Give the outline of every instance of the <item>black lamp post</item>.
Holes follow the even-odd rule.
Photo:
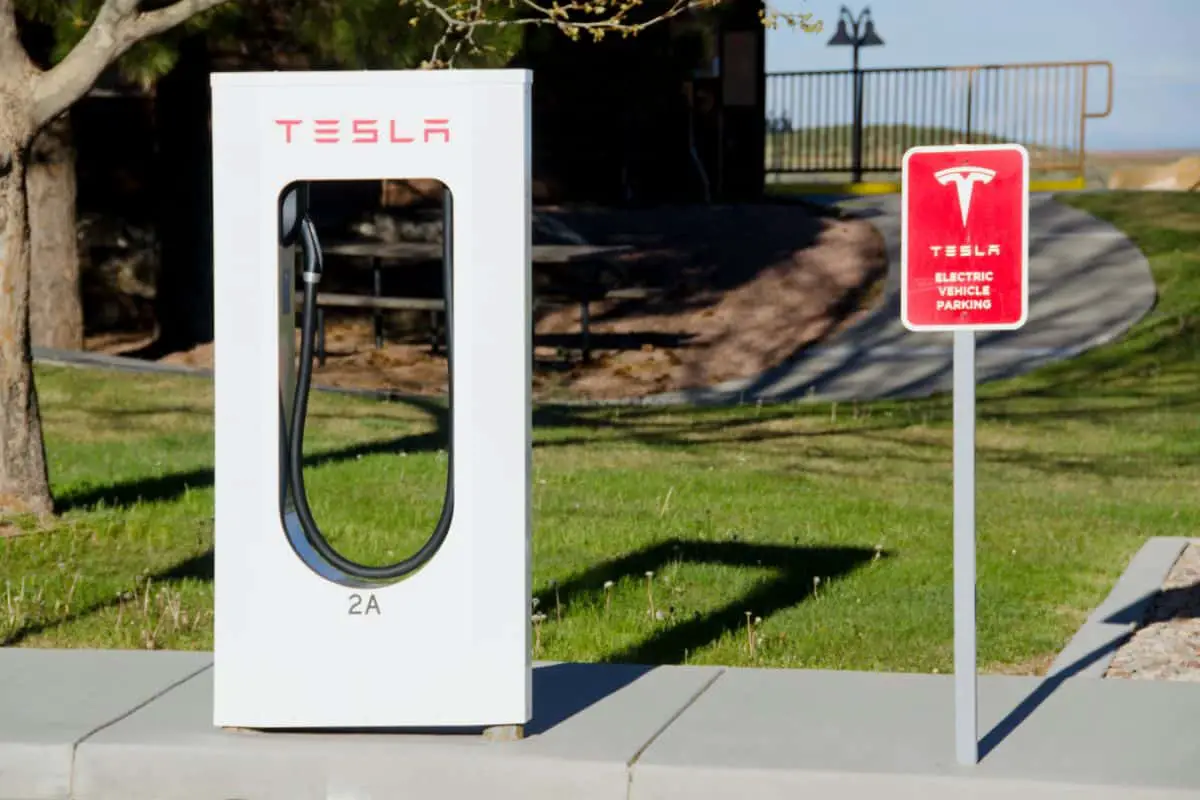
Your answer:
[[[856,17],[842,5],[836,33],[828,43],[829,46],[851,46],[853,50],[853,59],[854,105],[852,131],[852,162],[853,182],[862,181],[863,88],[859,62],[859,48],[866,46],[881,46],[885,43],[877,34],[868,6]]]

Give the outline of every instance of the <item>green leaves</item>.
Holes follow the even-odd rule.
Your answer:
[[[35,59],[48,61],[47,66],[53,66],[62,60],[83,38],[103,4],[103,0],[16,0],[17,15],[23,25],[37,27],[44,41],[48,37],[50,42],[48,52],[32,53]],[[177,30],[139,43],[133,47],[117,62],[116,67],[121,78],[146,89],[173,68],[178,58],[176,42],[181,34],[204,30],[219,14],[226,13],[225,6],[212,11],[195,15]],[[171,4],[163,0],[142,0],[142,10],[151,10]]]
[[[173,42],[166,41],[161,36],[138,42],[118,63],[118,70],[122,78],[147,90],[161,77],[169,72],[178,60],[178,51]]]
[[[247,68],[295,68],[304,64],[314,68],[371,69],[419,68],[443,34],[443,27],[429,14],[394,0],[233,0],[211,11],[193,17],[181,27],[133,46],[115,65],[121,78],[147,89],[173,68],[178,59],[178,45],[182,37],[205,32],[211,49],[244,62]],[[80,42],[94,20],[104,0],[17,0],[17,10],[22,26],[37,28],[40,52],[31,54],[46,66],[56,65]],[[520,42],[519,31],[485,30],[475,37],[487,52],[462,61],[461,66],[487,66],[505,62]],[[171,4],[168,0],[142,0],[143,11]]]

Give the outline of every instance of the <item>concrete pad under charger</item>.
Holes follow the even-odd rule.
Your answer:
[[[80,800],[143,800],[251,797],[257,800],[299,800],[303,798],[444,798],[624,800],[628,791],[628,766],[654,736],[721,673],[717,668],[655,668],[626,665],[544,664],[534,668],[534,719],[526,727],[526,739],[513,742],[486,742],[479,735],[363,732],[295,733],[221,730],[212,727],[212,673],[203,673],[82,743],[76,755],[74,797]]]

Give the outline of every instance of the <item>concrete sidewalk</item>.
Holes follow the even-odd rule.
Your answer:
[[[545,664],[535,670],[535,718],[522,742],[489,743],[476,736],[382,733],[269,733],[216,730],[211,725],[211,655],[203,653],[10,649],[0,650],[0,798],[7,800],[233,800],[300,800],[304,798],[488,798],[492,800],[645,800],[727,798],[908,798],[924,800],[986,798],[1181,799],[1200,795],[1200,685],[1092,679],[981,677],[980,716],[984,758],[975,769],[954,764],[952,680],[949,676],[817,671]]]

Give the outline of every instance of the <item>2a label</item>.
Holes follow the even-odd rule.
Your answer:
[[[348,614],[353,615],[360,615],[381,614],[380,606],[374,594],[370,593],[364,597],[362,594],[352,593],[349,598],[350,601]]]

